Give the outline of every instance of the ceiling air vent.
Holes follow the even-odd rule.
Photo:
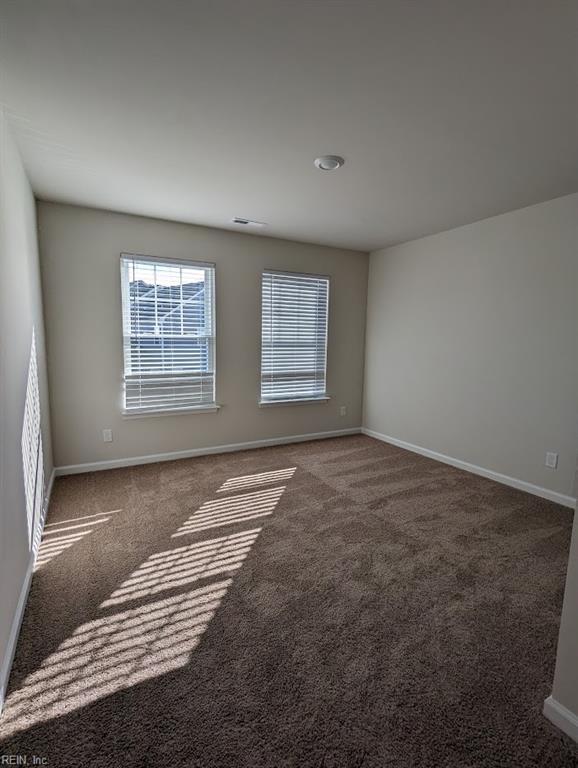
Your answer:
[[[264,222],[259,222],[251,220],[241,217],[235,217],[232,219],[232,223],[239,225],[251,227],[255,227],[260,228],[265,226]]]

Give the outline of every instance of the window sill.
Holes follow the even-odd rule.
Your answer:
[[[219,411],[221,406],[217,404],[213,404],[181,409],[166,409],[139,411],[122,410],[122,415],[123,419],[135,419],[150,418],[166,416],[170,416],[187,415],[199,413],[215,413]]]
[[[328,402],[331,399],[329,395],[320,397],[305,398],[282,400],[271,400],[259,401],[258,405],[261,408],[265,408],[279,406],[289,406],[305,404],[322,403]]]

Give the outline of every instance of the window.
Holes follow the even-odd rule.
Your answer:
[[[261,364],[261,400],[263,404],[276,402],[321,399],[326,399],[326,367],[329,279],[321,276],[265,271],[262,278],[262,341]]]
[[[44,509],[44,469],[38,372],[35,332],[33,327],[32,332],[31,344],[21,440],[24,482],[29,537],[31,549],[37,553],[43,522],[42,516]]]
[[[121,255],[124,356],[124,411],[133,414],[163,411],[182,411],[215,405],[214,265],[196,262],[167,260],[141,256]]]

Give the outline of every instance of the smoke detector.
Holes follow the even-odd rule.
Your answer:
[[[243,217],[235,217],[231,220],[233,224],[250,227],[259,228],[266,226],[265,223],[251,220]]]
[[[344,162],[345,162],[343,157],[335,155],[322,155],[324,156],[317,157],[314,162],[316,168],[323,171],[333,171],[338,169],[343,166]]]

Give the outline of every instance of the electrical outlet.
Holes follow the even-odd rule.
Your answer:
[[[345,406],[341,406],[340,409],[340,416],[343,417],[347,415],[347,407]]]
[[[113,442],[113,437],[112,430],[110,429],[103,429],[102,431],[103,441],[106,442]]]
[[[549,468],[556,469],[558,462],[558,454],[554,452],[547,452],[545,460],[545,466]]]

